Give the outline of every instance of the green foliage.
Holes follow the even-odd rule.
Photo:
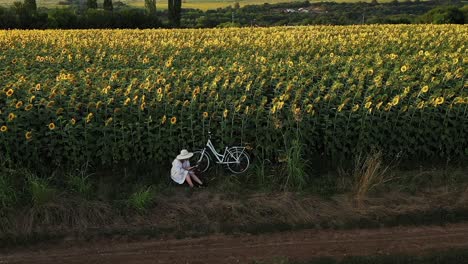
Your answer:
[[[57,192],[56,191],[51,185],[49,180],[48,179],[40,178],[36,176],[29,176],[31,177],[28,177],[30,196],[31,194],[31,199],[34,206],[40,207],[45,205],[53,201],[56,197]]]
[[[113,11],[113,5],[112,0],[104,0],[103,5],[103,9],[107,11]]]
[[[36,12],[37,11],[37,7],[36,0],[24,0],[24,5],[26,9],[32,12]]]
[[[82,197],[89,198],[92,196],[93,188],[91,181],[89,179],[89,175],[84,176],[86,175],[80,174],[82,175],[69,175],[67,181],[68,186],[72,192],[76,193],[82,196]]]
[[[149,15],[150,15],[154,16],[156,13],[156,0],[145,0],[145,7]]]
[[[171,25],[176,27],[180,27],[181,16],[181,12],[182,0],[168,0],[168,15],[169,21]]]
[[[290,144],[287,150],[286,155],[286,177],[284,185],[284,188],[288,189],[292,189],[299,190],[303,189],[307,183],[307,174],[306,170],[307,162],[303,155],[303,146],[302,142],[298,139],[294,139]]]
[[[127,201],[128,205],[132,208],[140,212],[144,212],[145,211],[150,207],[152,203],[154,198],[154,194],[152,190],[151,186],[147,187],[144,187],[131,194]]]
[[[97,0],[87,0],[87,8],[90,9],[97,9],[98,7]]]
[[[15,190],[14,186],[13,181],[11,178],[11,174],[6,171],[1,170],[3,171],[0,171],[0,215],[3,210],[12,208],[16,203],[18,199],[17,194],[18,190]]]
[[[448,6],[446,7],[438,7],[431,10],[419,18],[419,23],[445,24],[465,24],[465,17],[463,11],[454,6]]]
[[[167,165],[183,146],[194,150],[204,145],[208,130],[214,131],[213,140],[219,145],[248,142],[254,147],[253,156],[262,155],[263,159],[278,163],[278,150],[286,149],[291,157],[288,174],[295,186],[302,186],[305,168],[299,167],[301,152],[304,157],[320,155],[336,164],[351,157],[357,152],[366,153],[375,146],[392,156],[402,152],[406,159],[432,159],[463,158],[468,142],[464,132],[468,129],[466,106],[468,99],[463,77],[463,50],[458,49],[465,43],[466,27],[453,25],[371,26],[353,27],[315,27],[165,31],[90,31],[66,32],[79,40],[67,45],[66,35],[48,31],[14,31],[1,40],[16,49],[7,49],[3,55],[9,64],[5,77],[0,80],[0,85],[4,87],[1,126],[8,126],[7,131],[0,133],[0,143],[12,161],[27,166],[53,169],[58,166],[73,166],[91,160],[95,166],[112,166],[120,163],[149,162]],[[163,49],[154,43],[146,41],[150,37],[169,44]],[[44,42],[57,37],[59,44],[45,47]],[[298,141],[285,144],[282,139],[295,139],[297,132],[303,137]],[[23,81],[26,66],[35,68]],[[34,108],[25,110],[33,96]],[[181,37],[188,46],[177,46]],[[18,117],[9,121],[10,112]],[[9,89],[14,90],[11,96],[6,95]],[[339,41],[345,36],[352,36],[345,41]],[[199,41],[200,36],[212,41]],[[33,138],[26,138],[30,129]],[[76,54],[67,49],[79,50]],[[448,38],[438,38],[442,33]],[[87,10],[93,13],[103,10]]]

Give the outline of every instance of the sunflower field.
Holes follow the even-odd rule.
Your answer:
[[[166,162],[174,158],[181,148],[196,149],[205,145],[208,130],[213,132],[216,146],[248,144],[265,159],[278,159],[293,138],[301,140],[308,154],[324,155],[332,159],[346,158],[359,151],[379,148],[388,153],[401,153],[416,160],[430,158],[458,158],[468,156],[468,94],[466,78],[468,27],[461,25],[370,25],[366,26],[332,26],[183,30],[82,30],[0,31],[0,158],[27,166],[76,165],[88,161],[101,165],[133,161]]]

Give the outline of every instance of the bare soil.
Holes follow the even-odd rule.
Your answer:
[[[292,260],[305,261],[322,256],[341,258],[347,256],[361,256],[386,254],[424,254],[438,250],[468,248],[468,223],[461,223],[444,226],[404,227],[373,229],[345,230],[307,230],[293,231],[256,235],[212,235],[200,238],[151,240],[131,242],[108,240],[93,241],[89,243],[83,242],[63,242],[57,245],[38,246],[27,249],[15,249],[0,253],[0,263],[126,263],[251,263],[255,261],[267,261],[279,257],[286,257]]]

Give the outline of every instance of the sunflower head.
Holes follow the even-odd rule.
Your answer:
[[[47,103],[46,107],[49,108],[53,107],[55,103],[54,101],[51,101]]]
[[[3,132],[4,132],[8,131],[8,127],[4,125],[0,127],[0,131]]]
[[[18,101],[15,106],[17,109],[22,107],[23,106],[23,102],[22,101]]]
[[[422,87],[421,92],[424,93],[428,92],[429,88],[429,87],[430,86],[426,85]]]
[[[352,109],[352,112],[356,112],[359,108],[360,107],[359,104],[355,104]]]
[[[55,125],[52,121],[48,126],[48,127],[50,130],[54,130],[56,126]]]
[[[32,132],[33,131],[29,131],[25,133],[25,138],[28,140],[32,139],[32,135],[33,137]]]
[[[14,94],[14,90],[10,88],[6,93],[7,97],[9,97],[13,95]]]
[[[436,104],[434,105],[439,105],[443,104],[444,101],[444,97],[440,97],[436,98],[436,99],[434,103]]]
[[[339,111],[337,112],[341,112],[345,105],[344,103],[343,103],[339,105],[337,110]]]
[[[11,113],[8,115],[8,119],[11,121],[13,121],[16,117],[17,116],[13,113]]]
[[[112,123],[113,118],[111,117],[107,119],[105,123],[105,126],[107,126],[111,123]]]
[[[203,112],[203,118],[206,118],[204,119],[208,118],[209,115],[208,112]]]
[[[31,104],[27,104],[29,105],[26,105],[25,109],[26,111],[30,111],[33,107],[33,105]]]
[[[86,118],[86,123],[89,123],[92,119],[94,115],[92,114],[94,113],[89,113]]]
[[[170,121],[172,125],[176,124],[177,120],[178,119],[174,116],[175,117],[172,117]]]

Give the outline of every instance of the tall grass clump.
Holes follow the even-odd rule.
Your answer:
[[[89,175],[68,175],[67,180],[67,184],[70,189],[72,192],[80,195],[85,198],[90,198],[92,195],[93,187],[91,182],[89,179]]]
[[[32,202],[34,206],[39,207],[43,206],[53,201],[56,197],[57,193],[56,189],[52,187],[48,179],[40,178],[36,176],[28,176],[29,188]]]
[[[150,185],[149,187],[143,187],[138,189],[138,190],[131,194],[127,201],[129,207],[139,212],[143,212],[147,210],[151,205],[153,202],[154,198],[154,194],[152,189]]]
[[[388,174],[392,167],[391,165],[384,165],[381,151],[375,151],[375,150],[364,157],[362,153],[361,153],[355,158],[355,162],[353,171],[354,183],[353,189],[354,197],[358,205],[361,205],[364,199],[368,194],[369,192],[386,183],[394,179]]]
[[[286,171],[286,178],[282,188],[286,189],[290,189],[301,190],[306,186],[307,182],[306,165],[306,161],[303,157],[303,145],[298,139],[294,139],[291,144],[287,150],[286,155],[286,165],[285,163]]]
[[[1,171],[0,174],[0,210],[2,213],[5,209],[9,209],[12,208],[17,201],[18,197],[17,192],[15,189],[11,178],[11,174]]]

